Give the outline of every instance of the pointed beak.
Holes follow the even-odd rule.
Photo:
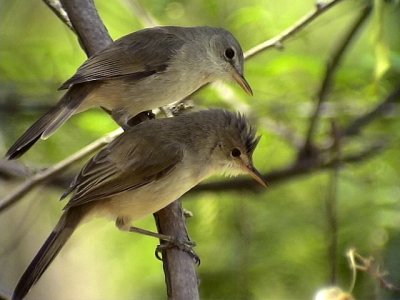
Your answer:
[[[238,83],[245,92],[250,95],[253,95],[253,93],[251,88],[249,84],[246,80],[243,75],[238,72],[234,67],[233,70],[234,68],[232,76],[234,80]]]
[[[262,177],[262,176],[256,168],[252,165],[249,165],[245,167],[248,174],[260,184],[264,187],[267,187],[267,184]]]

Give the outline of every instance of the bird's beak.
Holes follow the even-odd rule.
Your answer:
[[[252,165],[246,165],[245,167],[248,174],[259,183],[264,187],[267,187],[267,183],[263,180],[262,176],[256,168]]]
[[[232,68],[234,69],[232,75],[233,79],[238,83],[247,94],[252,95],[253,95],[252,89],[251,88],[249,84],[244,77],[244,76],[237,71],[236,68]]]

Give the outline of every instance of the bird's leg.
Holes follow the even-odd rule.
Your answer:
[[[174,240],[176,241],[172,242],[168,241],[157,246],[155,252],[155,256],[160,260],[162,260],[162,253],[167,250],[173,248],[177,248],[182,251],[186,252],[192,258],[196,264],[196,265],[200,265],[201,260],[199,256],[197,255],[193,249],[194,246],[196,246],[195,242],[187,240],[183,241]]]
[[[157,238],[161,240],[167,242],[156,247],[155,253],[156,257],[160,260],[162,260],[160,253],[170,248],[175,247],[187,253],[195,260],[196,264],[200,264],[200,260],[199,258],[192,248],[195,246],[195,243],[191,241],[178,239],[172,236],[162,234],[143,229],[131,226],[125,221],[123,217],[118,217],[116,220],[116,227],[122,231],[134,232],[137,233]]]
[[[116,221],[116,227],[122,231],[124,231],[133,232],[153,237],[172,243],[176,241],[176,239],[171,236],[161,234],[151,231],[132,226],[126,223],[123,217],[118,217]]]
[[[185,237],[180,236],[182,237],[176,240],[180,241],[179,244],[175,243],[166,242],[162,240],[161,241],[160,245],[157,246],[155,253],[156,257],[160,260],[162,260],[162,256],[163,256],[165,251],[174,247],[175,247],[187,253],[193,260],[196,264],[196,265],[200,265],[200,258],[195,252],[192,248],[196,245],[195,242],[191,241],[188,234],[186,226],[183,226],[184,234]],[[183,210],[183,215],[185,218],[189,218],[193,216],[191,212],[184,209]],[[160,228],[160,225],[159,220],[157,214],[155,214],[155,217],[158,228]]]

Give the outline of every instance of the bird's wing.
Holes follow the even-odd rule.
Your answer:
[[[156,27],[138,31],[123,37],[115,42],[110,46],[95,54],[86,61],[69,80],[68,80],[58,89],[66,89],[75,84],[91,81],[98,81],[124,77],[128,77],[132,80],[138,80],[156,73],[163,72],[168,66],[169,61],[173,55],[184,45],[184,40],[179,37],[172,31],[162,27]]]
[[[62,199],[73,191],[73,195],[65,208],[77,206],[90,202],[111,197],[120,193],[138,188],[157,180],[172,171],[183,158],[183,149],[176,144],[153,145],[151,140],[142,137],[138,134],[132,137],[124,133],[106,148],[101,151],[88,162],[74,180],[69,189],[63,194]]]

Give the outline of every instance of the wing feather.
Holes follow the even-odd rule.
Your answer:
[[[142,137],[138,131],[124,133],[111,143],[109,146],[102,150],[87,163],[71,184],[70,188],[64,194],[62,198],[66,197],[68,194],[73,193],[72,197],[65,208],[76,206],[106,198],[109,198],[123,192],[141,187],[157,180],[164,175],[172,171],[183,158],[183,150],[179,145],[175,144],[154,145],[149,137]]]
[[[73,85],[85,82],[107,80],[129,76],[137,80],[151,75],[165,71],[173,54],[183,46],[184,40],[166,28],[160,27],[155,27],[141,30],[130,34],[121,38],[103,50],[95,54],[86,61],[69,80],[68,80],[58,89],[67,89]]]

